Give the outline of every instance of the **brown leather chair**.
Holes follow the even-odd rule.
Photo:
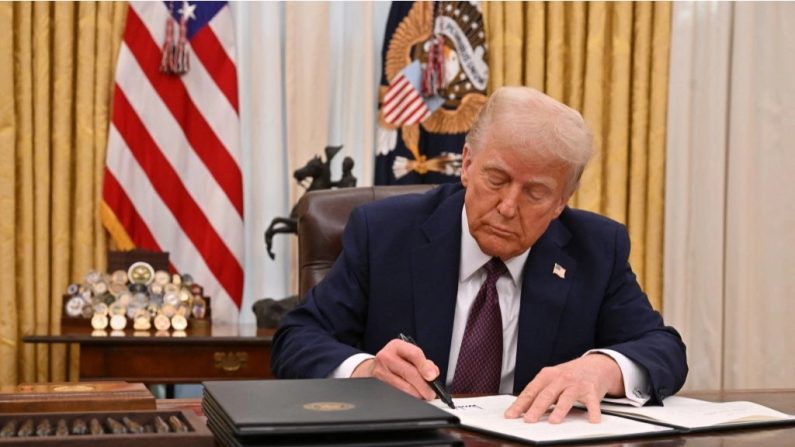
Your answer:
[[[334,189],[308,192],[299,201],[297,210],[298,220],[299,264],[299,298],[303,299],[308,290],[320,281],[326,274],[341,252],[341,235],[353,208],[372,201],[396,195],[411,193],[424,193],[435,185],[401,185]]]

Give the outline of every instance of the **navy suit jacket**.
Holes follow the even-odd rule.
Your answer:
[[[427,356],[441,369],[441,376],[446,378],[459,277],[461,220],[465,189],[458,184],[441,186],[421,195],[402,195],[364,205],[353,211],[343,234],[343,251],[325,278],[308,293],[301,305],[286,316],[274,338],[271,362],[277,378],[319,378],[326,377],[348,357],[361,352],[375,354],[400,333],[411,334]],[[518,394],[544,366],[552,366],[577,358],[591,348],[609,348],[624,354],[646,370],[652,386],[652,404],[680,390],[687,373],[684,344],[675,329],[664,326],[661,316],[651,307],[628,264],[629,240],[624,226],[597,214],[566,208],[531,248],[523,271],[514,390]],[[552,274],[555,262],[566,269],[565,279]]]

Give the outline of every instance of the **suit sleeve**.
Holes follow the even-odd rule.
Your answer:
[[[614,262],[604,302],[601,307],[598,322],[597,346],[612,349],[621,353],[641,366],[648,375],[652,398],[649,403],[658,404],[665,398],[675,393],[683,386],[688,370],[684,344],[675,328],[665,326],[659,313],[652,308],[646,296],[641,289],[628,261],[630,246],[629,238],[624,227],[620,226],[616,229]]]
[[[342,252],[324,279],[308,292],[301,305],[286,315],[274,336],[271,360],[271,367],[277,378],[325,378],[347,358],[362,351],[358,348],[364,329],[368,303],[368,232],[366,214],[360,209],[354,209],[343,233]]]

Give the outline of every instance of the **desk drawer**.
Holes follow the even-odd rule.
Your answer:
[[[161,345],[155,346],[126,344],[122,346],[100,345],[82,345],[80,353],[80,380],[110,379],[154,383],[196,383],[204,380],[231,379],[261,379],[272,378],[270,366],[270,346],[249,344],[204,346],[188,345]]]

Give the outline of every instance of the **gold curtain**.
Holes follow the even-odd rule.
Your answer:
[[[0,175],[0,296],[0,385],[37,381],[62,381],[70,377],[65,347],[24,344],[21,336],[44,331],[59,332],[62,306],[61,296],[70,282],[79,281],[91,269],[105,269],[106,236],[98,217],[115,61],[120,46],[127,6],[126,2],[2,2],[0,6]]]
[[[489,48],[490,90],[505,85],[527,85],[540,90],[580,111],[593,131],[596,155],[584,174],[580,188],[570,205],[600,213],[626,224],[632,241],[631,264],[655,309],[662,309],[662,276],[666,119],[671,3],[665,2],[483,2]]]

